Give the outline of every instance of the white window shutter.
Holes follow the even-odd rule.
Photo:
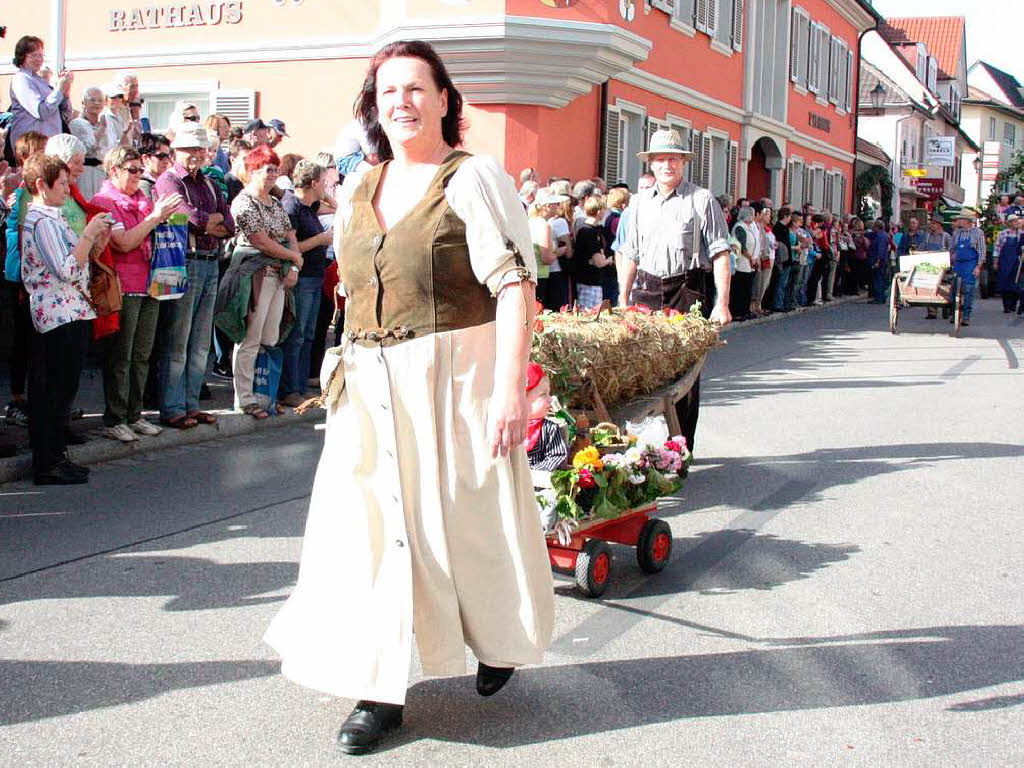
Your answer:
[[[841,175],[839,179],[840,194],[839,207],[838,213],[841,215],[846,215],[846,179],[845,175]]]
[[[709,34],[708,22],[710,4],[717,0],[695,0],[695,29]]]
[[[608,106],[605,117],[605,131],[604,164],[602,169],[602,177],[609,183],[618,183],[620,163],[619,150],[620,135],[619,110]]]
[[[671,16],[673,14],[676,3],[676,0],[650,0],[651,6],[665,12]]]
[[[229,90],[219,90],[215,92],[211,113],[225,115],[231,122],[232,126],[243,126],[248,121],[255,117],[255,89],[231,89]]]
[[[737,51],[742,51],[743,28],[744,0],[732,0],[733,9],[732,48]]]
[[[793,188],[795,168],[795,164],[790,160],[787,164],[786,175],[785,200],[785,204],[789,205],[793,205]]]
[[[809,201],[810,189],[810,169],[803,165],[802,172],[801,195],[800,206]]]
[[[712,177],[712,137],[705,132],[702,137],[702,142],[701,173],[702,181],[701,185],[706,188],[710,188]]]
[[[708,29],[707,31],[710,36],[714,36],[717,30],[718,10],[718,2],[726,2],[729,0],[707,0],[708,15],[708,19],[707,23]]]
[[[800,73],[802,69],[801,48],[801,31],[803,27],[803,16],[795,9],[791,13],[790,48],[790,80],[799,84],[800,80]]]
[[[699,131],[691,130],[690,135],[690,147],[693,153],[687,165],[686,176],[687,181],[701,186],[700,174],[701,156],[701,134]]]
[[[726,185],[726,193],[735,197],[737,189],[738,151],[738,142],[730,140],[728,152],[728,159]]]
[[[825,174],[823,196],[823,210],[832,210],[832,194],[833,190],[832,188],[833,180],[832,173]]]
[[[851,49],[847,54],[846,90],[846,107],[847,111],[852,111],[855,107],[853,90],[854,78],[854,54]]]
[[[810,24],[808,32],[808,51],[807,74],[807,89],[815,93],[818,91],[818,73],[819,69],[818,50],[820,39],[818,32],[817,24]]]

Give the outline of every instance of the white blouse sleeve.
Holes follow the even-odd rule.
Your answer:
[[[86,148],[86,155],[91,156],[97,151],[97,144],[94,127],[84,118],[76,118],[69,123],[70,133],[80,140]]]
[[[467,158],[449,181],[446,190],[446,198],[453,211],[464,222],[472,267],[477,279],[495,295],[507,284],[521,282],[524,278],[524,269],[531,281],[536,282],[537,269],[527,217],[511,179],[501,166],[490,156],[478,155]]]

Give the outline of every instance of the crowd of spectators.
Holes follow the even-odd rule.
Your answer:
[[[5,305],[11,312],[10,398],[3,421],[29,427],[35,481],[40,484],[87,483],[88,469],[71,461],[66,445],[84,440],[69,427],[80,376],[91,347],[103,371],[103,436],[128,443],[161,433],[163,427],[185,429],[215,424],[218,417],[199,406],[208,396],[207,378],[212,372],[233,381],[236,408],[260,420],[270,414],[253,397],[254,362],[261,347],[283,347],[282,387],[268,399],[281,413],[304,400],[315,361],[316,336],[322,347],[333,304],[323,300],[335,207],[333,193],[339,179],[333,154],[321,153],[309,161],[294,153],[279,156],[274,148],[288,135],[283,121],[255,119],[235,128],[225,115],[202,116],[194,103],[178,103],[166,133],[154,133],[142,113],[137,77],[123,72],[110,83],[84,88],[79,110],[69,103],[74,74],[62,71],[54,82],[44,66],[43,40],[27,36],[16,43],[10,108],[0,121],[4,159],[0,165]],[[177,212],[187,215],[187,291],[179,298],[159,301],[149,288],[156,230]],[[100,308],[92,280],[104,270],[118,278],[120,299],[115,310]],[[159,425],[142,414],[148,409],[159,411]]]
[[[90,337],[102,361],[105,401],[104,436],[127,443],[162,431],[142,413],[155,408],[163,427],[188,429],[216,423],[216,416],[201,407],[210,373],[233,381],[235,408],[259,420],[270,416],[269,407],[299,406],[305,399],[339,299],[332,247],[334,215],[344,194],[377,159],[358,128],[344,128],[335,151],[306,159],[295,153],[278,154],[276,148],[288,135],[283,121],[255,119],[236,127],[223,115],[202,116],[194,103],[178,103],[166,132],[157,134],[140,114],[143,102],[136,76],[124,72],[108,84],[85,88],[79,111],[69,104],[73,73],[61,72],[53,84],[43,66],[43,41],[29,36],[17,42],[9,118],[4,133],[0,216],[5,222],[5,288],[13,311],[8,422],[30,426],[36,482],[86,482],[87,470],[69,461],[65,443],[79,439],[67,424]],[[777,207],[771,199],[734,200],[719,197],[731,234],[731,316],[742,321],[867,291],[874,302],[885,303],[896,256],[912,249],[953,251],[957,247],[937,216],[926,223],[912,216],[905,228],[813,208]],[[578,180],[552,176],[542,186],[533,168],[519,175],[520,200],[526,209],[538,267],[537,299],[548,309],[629,304],[620,290],[624,266],[619,255],[633,211],[632,197],[652,193],[653,175],[641,175],[636,190],[598,178]],[[176,300],[159,301],[147,292],[154,230],[177,211],[188,215],[187,293]],[[88,299],[90,260],[115,269],[123,292],[122,308],[114,315],[97,317]],[[270,405],[254,396],[254,368],[260,348],[281,347],[281,385]],[[1024,220],[1024,197],[999,205],[999,217]],[[969,219],[957,223],[972,240],[981,234]]]

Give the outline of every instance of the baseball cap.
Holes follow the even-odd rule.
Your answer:
[[[288,136],[285,126],[284,122],[279,119],[272,119],[268,121],[268,125],[276,131],[284,136]]]
[[[270,127],[259,118],[254,119],[250,120],[244,125],[243,133],[249,133]]]

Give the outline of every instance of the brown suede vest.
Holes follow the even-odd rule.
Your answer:
[[[380,226],[372,203],[382,176],[383,164],[368,171],[353,196],[351,218],[341,245],[340,272],[347,296],[345,311],[345,330],[350,339],[364,345],[382,344],[386,346],[432,333],[455,330],[492,322],[495,318],[496,302],[487,288],[478,281],[472,269],[464,224],[450,208],[445,197],[445,186],[469,154],[457,151],[452,153],[440,166],[424,198],[386,233]]]

